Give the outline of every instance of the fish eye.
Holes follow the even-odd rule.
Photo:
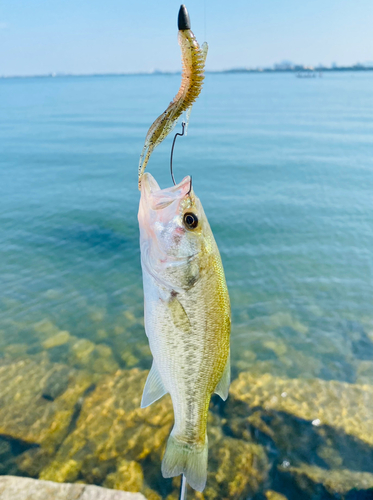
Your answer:
[[[184,214],[184,223],[188,229],[195,229],[198,225],[198,217],[194,213],[188,212]]]

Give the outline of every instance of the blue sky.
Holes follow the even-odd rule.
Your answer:
[[[0,0],[0,75],[23,75],[56,72],[79,73],[131,72],[159,70],[180,70],[180,55],[177,43],[177,15],[181,0],[104,0]],[[373,61],[373,0],[367,0],[230,0],[187,0],[186,5],[190,13],[193,31],[200,42],[207,40],[210,46],[206,69],[215,70],[236,67],[251,67],[271,65],[284,59],[303,64],[352,64],[356,62]]]

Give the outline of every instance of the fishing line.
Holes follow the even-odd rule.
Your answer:
[[[186,500],[187,483],[185,478],[184,474],[182,474],[180,490],[179,500]]]
[[[206,27],[207,23],[206,18],[206,0],[204,0],[204,39],[206,42],[207,38],[207,31]]]
[[[204,131],[204,138],[203,142],[204,142],[205,149],[207,149],[207,105],[206,101],[202,100],[203,112],[204,123],[203,127]],[[207,25],[206,4],[207,0],[204,0],[204,41],[207,42]]]

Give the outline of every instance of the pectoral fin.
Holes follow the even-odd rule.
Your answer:
[[[228,357],[224,371],[221,378],[216,387],[215,392],[217,394],[225,401],[227,399],[229,390],[230,382],[230,374],[231,370],[230,365],[230,354],[228,354]]]
[[[167,391],[164,386],[159,373],[153,361],[153,363],[147,379],[145,385],[142,397],[141,408],[147,407],[167,393]]]
[[[172,295],[168,302],[168,310],[170,314],[172,321],[176,328],[184,332],[190,331],[191,325],[188,316],[184,308],[181,303],[177,298],[177,295]]]

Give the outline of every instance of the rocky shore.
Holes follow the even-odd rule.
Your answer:
[[[6,496],[11,484],[10,475],[41,479],[40,487],[63,488],[47,499],[86,500],[86,491],[96,491],[87,499],[124,500],[146,498],[150,500],[178,500],[179,478],[164,480],[161,475],[161,461],[167,437],[172,427],[173,417],[170,397],[166,396],[150,407],[140,410],[141,393],[148,372],[137,368],[117,370],[113,373],[99,374],[52,362],[42,354],[38,359],[0,360],[0,475],[0,500],[22,500],[28,498],[44,500],[44,496]],[[209,469],[207,485],[204,493],[188,492],[188,500],[297,500],[366,499],[373,498],[373,387],[369,385],[310,379],[295,379],[274,377],[268,374],[254,376],[243,371],[232,383],[229,397],[226,403],[213,396],[209,417]],[[15,485],[27,480],[27,488],[33,488],[34,481],[17,477]],[[124,496],[124,491],[143,494],[134,497]]]
[[[11,476],[0,476],[0,500],[145,500],[145,497],[139,493],[133,493],[111,490],[92,485],[74,484],[62,484],[26,478]]]

